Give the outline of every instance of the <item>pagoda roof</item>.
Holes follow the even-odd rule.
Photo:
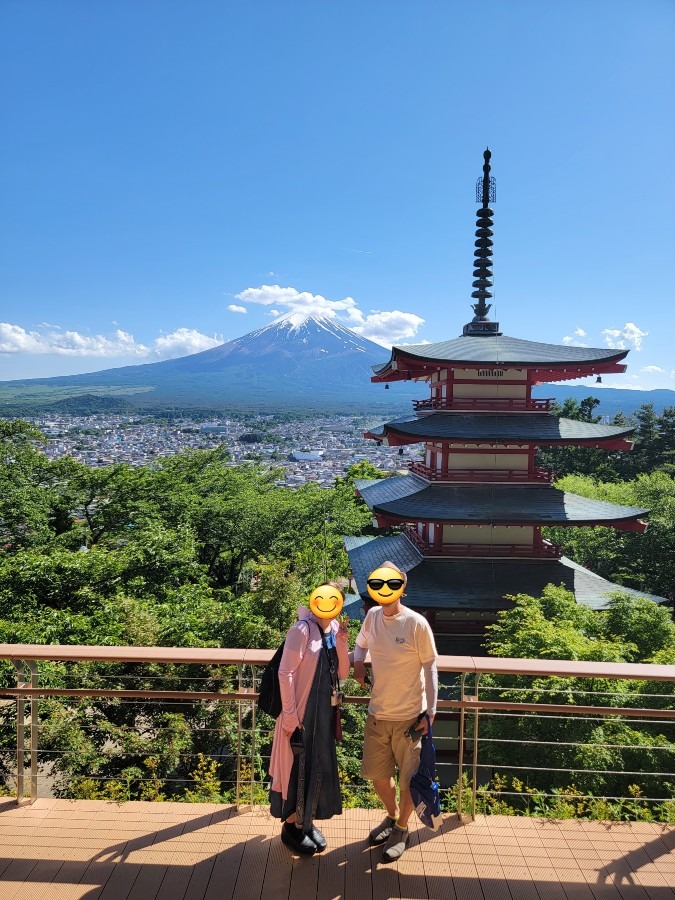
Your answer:
[[[494,416],[489,413],[433,413],[424,416],[408,415],[385,423],[378,429],[371,429],[367,435],[375,440],[382,440],[392,433],[420,441],[454,440],[459,441],[506,441],[517,444],[540,443],[565,444],[571,441],[582,441],[592,443],[629,437],[636,429],[620,425],[599,425],[593,422],[581,422],[576,419],[563,419],[551,413],[508,413]]]
[[[518,593],[540,596],[546,584],[561,585],[574,592],[577,602],[594,609],[606,608],[611,593],[620,592],[635,597],[644,597],[659,603],[666,602],[664,598],[618,585],[602,578],[565,557],[557,560],[462,559],[424,559],[403,534],[390,537],[344,538],[357,588],[362,595],[367,595],[366,580],[369,574],[386,560],[391,560],[409,576],[404,603],[414,609],[450,609],[491,612],[511,608],[512,602],[506,599],[506,595]]]
[[[437,343],[392,346],[391,357],[386,363],[372,367],[376,375],[381,375],[392,368],[392,363],[401,357],[423,361],[428,360],[453,364],[490,365],[502,365],[532,367],[547,367],[561,365],[585,365],[617,362],[625,357],[628,351],[624,350],[581,347],[537,342],[520,339],[501,334],[476,336],[466,335]]]
[[[448,522],[475,525],[479,523],[533,525],[588,525],[635,521],[648,514],[648,510],[615,504],[562,491],[549,484],[516,485],[504,484],[455,484],[429,483],[416,475],[409,474],[376,480],[356,480],[355,485],[364,501],[373,512],[401,522]]]
[[[565,444],[571,441],[595,443],[629,436],[635,431],[633,427],[604,425],[563,418],[550,413],[515,413],[494,415],[487,413],[434,413],[420,416],[410,415],[393,420],[382,425],[380,429],[368,431],[368,435],[377,440],[384,439],[390,434],[398,435],[416,440],[448,440],[485,442],[538,443],[556,443]]]

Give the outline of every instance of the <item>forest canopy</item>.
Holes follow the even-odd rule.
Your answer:
[[[186,452],[140,468],[121,463],[94,469],[68,458],[50,462],[42,451],[43,435],[26,421],[0,421],[0,642],[154,646],[271,647],[277,645],[312,588],[326,579],[346,579],[349,567],[342,536],[372,533],[371,513],[354,492],[354,479],[382,477],[369,463],[359,463],[329,490],[311,484],[295,489],[278,486],[280,472],[254,463],[234,467],[224,448]],[[58,793],[73,797],[219,799],[232,775],[231,749],[237,741],[237,720],[230,710],[196,702],[187,713],[159,704],[131,707],[108,700],[63,703],[47,699],[39,702],[44,731],[40,747]],[[667,416],[655,422],[645,413],[635,447],[643,466],[636,472],[620,472],[611,456],[574,447],[556,452],[557,486],[577,494],[651,509],[649,530],[641,535],[605,528],[549,529],[548,538],[564,545],[566,554],[614,583],[671,598],[675,552],[675,486]],[[669,608],[617,595],[600,614],[579,606],[565,590],[550,585],[539,599],[518,594],[489,635],[489,652],[498,655],[552,658],[675,662],[674,628]],[[51,684],[94,686],[152,685],[159,674],[151,667],[81,665],[75,673],[53,663]],[[362,708],[346,707],[346,741],[338,751],[344,782],[352,802],[368,803],[367,787],[358,778]],[[195,676],[221,690],[234,687],[233,672],[214,673],[205,667],[186,678],[178,672],[169,675],[176,690],[190,687]],[[6,780],[12,767],[15,723],[7,721],[0,728],[0,778]],[[545,723],[528,723],[533,741],[556,738]],[[585,744],[607,743],[609,732],[578,731]],[[617,726],[610,729],[613,743],[635,741]],[[559,695],[566,698],[586,685],[559,684]],[[592,417],[591,403],[563,412]],[[493,689],[505,692],[523,687],[493,681]],[[611,764],[634,765],[619,749]],[[16,677],[4,662],[1,675],[7,685]],[[600,776],[588,789],[611,788]],[[117,756],[103,757],[102,747],[118,747]],[[600,770],[603,761],[593,758],[591,766]],[[661,740],[656,730],[647,743]]]

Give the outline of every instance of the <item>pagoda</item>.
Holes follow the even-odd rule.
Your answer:
[[[552,484],[554,473],[535,464],[537,447],[574,446],[616,451],[632,449],[631,428],[559,418],[552,410],[554,400],[534,398],[531,390],[538,384],[625,372],[625,350],[587,348],[540,343],[507,336],[489,316],[492,281],[494,179],[490,174],[490,150],[484,152],[483,177],[478,179],[472,318],[459,337],[437,343],[393,347],[389,361],[373,368],[372,382],[383,384],[402,380],[427,383],[430,395],[414,402],[412,415],[389,422],[365,435],[381,444],[398,447],[423,442],[424,459],[410,463],[408,473],[380,480],[357,480],[355,488],[373,513],[375,526],[389,531],[386,536],[345,538],[357,591],[365,598],[367,574],[389,559],[409,575],[405,604],[423,613],[432,625],[441,653],[479,652],[485,629],[509,603],[506,596],[521,593],[539,596],[547,584],[563,585],[574,593],[578,602],[601,609],[613,590],[639,594],[609,582],[563,556],[562,549],[542,538],[543,526],[602,526],[643,533],[646,510],[586,498],[559,490]]]

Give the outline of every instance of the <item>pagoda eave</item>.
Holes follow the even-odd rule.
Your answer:
[[[634,520],[624,521],[609,523],[601,523],[604,524],[608,524],[617,530],[637,533],[642,534],[646,532],[648,528],[648,522],[638,519]]]
[[[608,520],[602,521],[594,519],[582,520],[530,520],[524,521],[520,519],[494,519],[488,522],[478,522],[474,520],[442,518],[436,515],[429,517],[416,514],[414,519],[408,516],[398,516],[387,513],[379,512],[375,506],[372,510],[374,517],[374,523],[380,528],[390,528],[413,524],[418,522],[427,524],[448,525],[458,528],[467,527],[479,524],[494,526],[517,528],[526,527],[606,527],[621,531],[632,532],[642,534],[647,530],[648,523],[640,519],[624,520]]]
[[[626,365],[620,362],[628,353],[624,350],[616,351],[541,344],[496,335],[491,337],[473,338],[462,337],[444,344],[415,346],[420,352],[415,354],[408,348],[393,347],[388,361],[374,368],[371,382],[378,383],[394,381],[428,379],[434,372],[454,368],[488,367],[495,369],[522,369],[527,371],[529,382],[562,381],[603,374],[620,374],[626,371]]]
[[[371,376],[371,382],[378,383],[411,380],[424,380],[443,367],[439,365],[424,363],[417,359],[403,355],[384,365],[381,371]]]
[[[366,432],[363,436],[367,439],[375,440],[379,444],[386,446],[403,446],[423,442],[425,438],[404,435],[395,433],[377,434],[379,433]]]
[[[622,528],[629,522],[628,530],[640,530],[644,526],[638,522],[648,514],[648,509],[621,505],[568,493],[546,484],[536,484],[516,486],[507,484],[430,484],[416,475],[409,474],[378,480],[356,480],[355,486],[363,500],[375,516],[383,518],[385,526],[417,522],[441,523],[450,525],[539,526],[590,526],[603,525]]]
[[[572,368],[530,369],[528,373],[533,384],[538,385],[542,383],[557,382],[595,376],[605,374],[624,374],[628,367],[624,364],[608,362]]]
[[[516,412],[508,413],[498,410],[493,413],[477,412],[443,412],[435,411],[422,415],[394,419],[366,432],[365,437],[384,443],[394,444],[424,442],[445,442],[459,445],[504,444],[526,446],[559,446],[572,445],[609,449],[630,450],[630,439],[636,427],[606,425],[556,417],[550,413]]]
[[[578,440],[574,441],[561,439],[556,441],[539,441],[533,442],[533,446],[568,446],[583,447],[587,449],[616,450],[616,451],[629,452],[633,450],[634,442],[626,439],[602,440]]]
[[[491,444],[503,444],[524,449],[535,447],[575,446],[590,449],[612,450],[626,452],[631,452],[635,443],[627,439],[605,439],[569,440],[562,437],[556,440],[547,439],[531,439],[527,440],[504,437],[484,438],[463,438],[457,438],[463,445],[476,446]],[[379,445],[396,447],[428,442],[435,442],[439,440],[438,435],[408,435],[391,430],[385,425],[385,431],[381,433],[375,432],[364,432],[364,438],[375,440]]]

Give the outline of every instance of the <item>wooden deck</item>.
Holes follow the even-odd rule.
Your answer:
[[[442,898],[446,900],[601,900],[608,899],[675,900],[675,827],[644,823],[554,822],[512,817],[486,817],[462,825],[451,815],[436,835],[414,823],[410,847],[398,864],[381,864],[381,850],[366,848],[365,836],[382,815],[374,811],[350,810],[322,826],[330,845],[325,853],[308,859],[292,858],[279,839],[279,825],[263,810],[237,812],[233,808],[211,804],[147,803],[112,804],[96,801],[39,800],[32,806],[17,807],[12,800],[0,803],[0,900],[94,900],[257,900],[300,900],[340,898],[359,900]]]

